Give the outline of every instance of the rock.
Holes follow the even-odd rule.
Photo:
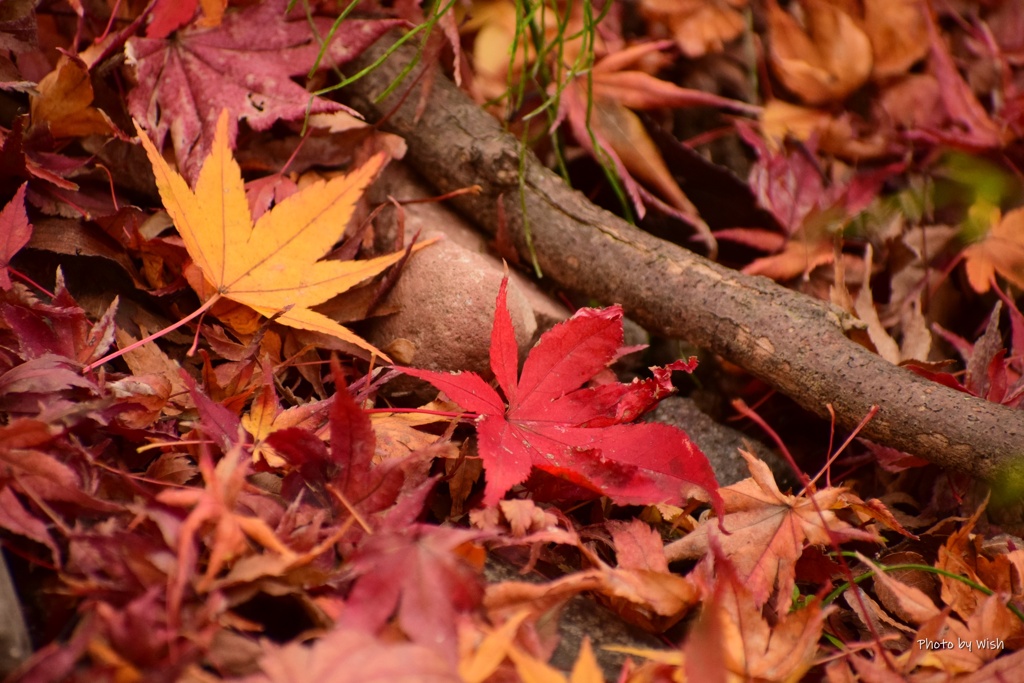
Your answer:
[[[27,628],[21,609],[19,598],[12,581],[4,558],[0,555],[0,679],[10,673],[31,654],[32,650]]]
[[[442,203],[418,203],[403,205],[404,236],[406,245],[418,231],[422,239],[440,234],[467,250],[484,258],[494,270],[502,272],[504,267],[501,260],[491,253],[486,239],[457,213],[449,209]],[[401,162],[392,162],[368,191],[368,199],[373,203],[387,203],[391,197],[401,200],[428,198],[435,195],[414,172]],[[532,280],[510,268],[510,281],[514,282],[531,307],[540,333],[571,316],[569,309],[546,294]],[[382,253],[393,251],[396,247],[398,227],[397,208],[386,208],[376,220],[375,249]]]
[[[779,484],[784,489],[791,483],[792,473],[782,460],[763,444],[732,428],[718,423],[699,409],[693,401],[687,398],[673,396],[665,399],[648,415],[647,419],[672,425],[681,428],[707,457],[710,462],[720,486],[728,486],[747,478],[750,474],[745,461],[737,451],[741,448],[752,453],[769,465]]]
[[[420,368],[443,371],[471,370],[490,379],[489,353],[496,298],[503,275],[502,269],[486,258],[445,239],[414,254],[383,305],[398,312],[373,320],[366,339],[386,352],[395,351],[396,360]],[[529,348],[537,329],[537,322],[530,304],[516,283],[510,280],[507,301],[521,355]]]

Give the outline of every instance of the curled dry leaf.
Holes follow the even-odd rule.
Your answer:
[[[947,609],[940,609],[926,593],[897,579],[858,552],[859,559],[874,572],[873,581],[882,586],[902,618],[918,628],[911,641],[912,648],[908,655],[899,659],[899,672],[906,676],[919,667],[954,673],[970,672],[982,669],[985,663],[995,658],[1005,647],[1005,641],[1021,633],[1021,621],[1011,615],[1006,605],[1006,597],[997,594],[983,597],[979,592],[976,605],[965,622],[953,617]],[[958,647],[927,647],[927,642],[940,643],[944,641],[963,644]],[[1000,680],[1000,678],[979,677],[973,680]],[[961,588],[964,592],[971,590],[961,583]]]
[[[887,331],[881,320],[873,298],[870,280],[873,251],[869,245],[865,251],[865,261],[861,285],[853,304],[857,317],[867,325],[867,332],[879,355],[895,365],[907,360],[926,361],[931,347],[931,336],[921,310],[920,295],[907,305],[905,314],[901,316],[902,330],[902,343],[898,343]]]
[[[823,0],[801,0],[799,4],[804,12],[806,26],[801,26],[793,16],[780,8],[777,2],[772,0],[767,4],[770,35],[769,59],[775,73],[786,87],[805,102],[814,105],[842,100],[867,81],[872,71],[872,49],[870,40],[854,19],[839,8]]]
[[[790,137],[809,143],[813,140],[820,151],[850,160],[873,159],[893,152],[894,144],[880,131],[871,132],[862,130],[865,124],[853,112],[845,111],[834,115],[823,110],[795,105],[775,98],[764,105],[760,118],[762,130],[766,139],[773,144]]]
[[[725,45],[739,36],[747,24],[742,12],[747,7],[747,0],[641,0],[641,12],[651,23],[664,23],[682,52],[687,56],[693,58],[722,51]]]
[[[711,106],[751,115],[760,113],[760,108],[746,103],[692,89],[680,87],[640,70],[639,62],[660,55],[660,51],[671,45],[667,40],[633,45],[603,58],[585,75],[576,76],[561,92],[559,116],[567,121],[578,144],[603,165],[613,165],[639,218],[646,214],[645,200],[658,202],[666,212],[693,226],[713,254],[717,249],[714,236],[667,166],[659,150],[634,110]],[[665,203],[659,202],[644,190],[644,186],[653,190]],[[554,95],[555,85],[548,89]]]
[[[699,601],[699,590],[689,578],[669,573],[646,570],[616,568],[602,566],[577,572],[543,584],[521,581],[508,581],[488,586],[484,600],[485,608],[493,613],[513,613],[525,608],[541,614],[562,604],[580,593],[593,592],[602,596],[623,618],[647,622],[642,625],[652,630],[664,630],[686,615]]]
[[[924,5],[918,0],[863,0],[863,28],[871,43],[873,54],[873,78],[880,79],[904,74],[917,62],[924,58],[929,52],[929,37]]]
[[[77,57],[65,54],[60,57],[55,69],[44,77],[38,84],[38,95],[31,98],[31,111],[33,127],[45,126],[54,138],[72,138],[95,134],[100,135],[121,134],[106,113],[92,106],[94,97],[89,70],[84,62]]]

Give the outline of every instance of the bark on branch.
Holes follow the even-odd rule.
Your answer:
[[[610,303],[621,303],[631,317],[658,334],[685,339],[717,353],[773,385],[807,409],[824,416],[831,403],[842,426],[852,429],[876,403],[880,410],[862,434],[872,440],[919,456],[932,462],[991,481],[1011,476],[1018,479],[1024,446],[1024,413],[951,390],[889,363],[845,337],[844,326],[850,321],[843,313],[761,277],[749,277],[647,234],[591,203],[527,153],[525,213],[540,267],[558,284]],[[344,90],[353,106],[374,122],[385,116],[384,127],[405,137],[409,147],[408,160],[443,192],[478,183],[484,192],[454,200],[457,207],[483,230],[494,233],[498,224],[498,204],[503,201],[509,231],[520,254],[529,259],[518,183],[519,142],[445,78],[438,76],[418,117],[422,88],[401,87],[378,103],[374,101],[410,61],[413,50],[399,50],[371,73]],[[364,54],[355,67],[361,69],[379,58],[392,40],[385,38]]]

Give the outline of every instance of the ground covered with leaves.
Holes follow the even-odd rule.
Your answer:
[[[647,339],[616,305],[546,281],[530,241],[516,254],[499,219],[491,249],[510,263],[487,280],[484,363],[429,363],[408,339],[374,342],[374,321],[399,313],[396,294],[415,263],[448,240],[405,229],[419,198],[366,199],[387,168],[400,165],[407,143],[347,105],[346,86],[371,72],[352,67],[377,40],[414,46],[420,70],[392,87],[425,109],[439,80],[449,78],[573,187],[657,236],[826,302],[849,322],[848,337],[909,374],[1015,410],[1024,399],[1024,4],[1014,0],[731,0],[358,2],[262,0],[2,0],[0,25],[0,589],[0,668],[9,681],[628,681],[1009,681],[1024,664],[1024,529],[1018,471],[993,484],[935,467],[926,451],[908,454],[800,410],[766,378],[673,339]],[[686,430],[648,417],[672,394],[689,395],[704,412],[741,430],[749,444],[726,454],[743,473],[724,482]],[[582,594],[598,620],[631,625],[647,636],[574,638],[567,614]],[[524,277],[536,278],[554,314],[531,339],[520,315]],[[520,156],[503,169],[509,197],[526,197]],[[458,292],[454,310],[477,299]]]

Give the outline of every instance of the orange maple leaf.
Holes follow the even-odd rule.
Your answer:
[[[178,552],[177,563],[168,578],[168,611],[173,621],[178,618],[187,587],[191,581],[198,562],[197,538],[203,538],[210,551],[204,574],[196,583],[196,589],[202,592],[208,591],[223,568],[229,567],[239,558],[253,553],[250,540],[288,561],[293,560],[297,555],[279,539],[274,531],[262,518],[241,513],[238,498],[245,485],[248,472],[247,458],[242,457],[241,446],[236,446],[215,465],[208,451],[203,451],[199,460],[199,467],[205,483],[205,488],[189,487],[161,490],[156,499],[166,505],[191,509],[178,531]]]
[[[868,531],[857,529],[838,517],[835,510],[850,507],[853,496],[841,488],[825,488],[808,495],[795,496],[781,493],[767,465],[750,454],[740,451],[748,464],[752,477],[720,490],[726,513],[721,525],[731,533],[724,535],[714,520],[704,523],[685,537],[666,546],[666,557],[671,561],[687,558],[707,557],[713,542],[732,563],[740,579],[747,587],[757,605],[764,605],[777,583],[779,601],[789,600],[795,580],[795,565],[807,545],[824,545],[849,539],[878,541],[880,537]]]
[[[402,252],[362,261],[318,261],[342,237],[357,200],[386,160],[382,153],[347,175],[311,184],[265,213],[253,224],[240,170],[228,147],[228,114],[225,109],[219,119],[211,153],[204,163],[193,191],[181,175],[172,169],[141,129],[138,133],[154,170],[160,195],[195,265],[199,267],[215,294],[203,305],[206,310],[221,298],[230,299],[290,327],[330,334],[387,359],[386,355],[335,321],[311,308],[375,275],[403,258]]]
[[[800,681],[813,665],[824,623],[834,607],[823,607],[819,599],[812,599],[806,607],[780,613],[774,623],[767,620],[745,584],[725,561],[703,607],[701,616],[683,646],[684,670],[692,676],[699,671],[701,680],[785,681]]]
[[[650,0],[641,0],[640,12],[650,22],[666,26],[682,52],[688,57],[695,58],[722,51],[725,45],[738,37],[747,25],[742,12],[748,4],[746,0]]]
[[[992,227],[982,239],[968,246],[963,253],[966,263],[966,273],[971,287],[978,293],[988,293],[997,272],[1018,287],[1024,287],[1024,208],[1019,208],[1011,211],[1001,218],[996,210]]]
[[[873,59],[870,40],[854,19],[840,8],[823,0],[802,0],[798,5],[806,14],[806,29],[790,14],[783,10],[775,0],[766,3],[770,40],[769,58],[774,72],[786,87],[806,103],[815,105],[842,100],[866,82],[872,73]]]

